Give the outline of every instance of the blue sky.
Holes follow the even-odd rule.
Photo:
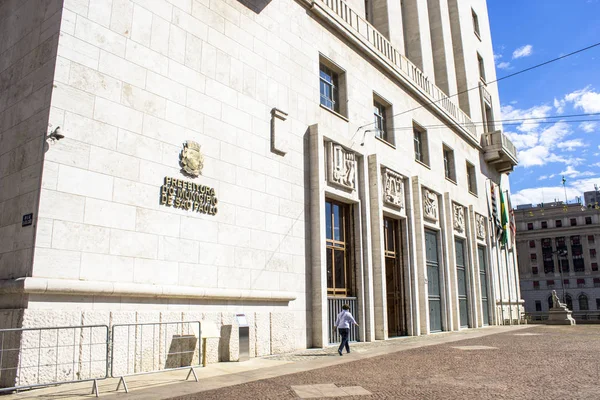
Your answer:
[[[549,202],[555,199],[564,200],[565,194],[561,181],[565,175],[568,200],[573,201],[585,191],[593,190],[594,183],[600,185],[600,116],[552,119],[547,117],[600,112],[600,46],[592,49],[498,83],[503,119],[548,118],[519,124],[504,124],[504,131],[519,149],[519,164],[511,175],[512,204]],[[600,0],[488,0],[488,9],[498,78],[591,45],[600,41]],[[567,122],[573,120],[597,119],[599,122]]]

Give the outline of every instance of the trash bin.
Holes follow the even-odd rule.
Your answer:
[[[247,361],[249,358],[249,328],[245,314],[236,314],[236,319],[239,326],[239,361]]]

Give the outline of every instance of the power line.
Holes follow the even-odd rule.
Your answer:
[[[488,84],[496,83],[503,80],[510,78],[532,70],[549,64],[571,56],[593,48],[599,46],[600,46],[600,42],[594,44],[555,58],[511,74],[510,74],[487,83]],[[445,97],[439,100],[433,101],[417,107],[392,115],[394,117],[405,114],[412,111],[422,108],[426,106],[435,104],[446,99],[458,96],[458,95],[466,93],[472,90],[479,89],[479,84],[478,86],[467,89],[450,96]],[[362,126],[360,126],[357,130],[373,125],[376,122],[372,122]],[[462,126],[459,124],[453,124],[455,125]]]

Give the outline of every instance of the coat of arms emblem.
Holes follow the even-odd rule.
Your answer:
[[[201,146],[197,143],[193,141],[188,141],[184,145],[184,147],[180,155],[180,163],[182,168],[184,172],[193,177],[196,177],[201,174],[203,166],[204,158],[201,152]]]

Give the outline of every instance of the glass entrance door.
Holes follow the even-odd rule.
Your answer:
[[[430,332],[442,331],[442,315],[441,294],[440,273],[438,251],[438,241],[436,232],[425,230],[426,246],[426,260],[427,268],[428,290],[429,317],[430,323]]]
[[[487,271],[486,259],[485,248],[481,246],[478,246],[478,254],[479,268],[481,291],[481,297],[483,317],[483,325],[489,325],[489,315],[488,292],[488,287],[486,271]]]
[[[404,277],[402,265],[402,257],[399,224],[397,220],[387,218],[383,218],[384,234],[385,265],[386,283],[388,336],[392,337],[406,335],[405,309],[404,292]]]
[[[457,281],[458,297],[459,303],[460,325],[462,327],[469,327],[468,303],[467,288],[466,258],[465,255],[465,241],[461,239],[456,239],[455,242],[456,259]]]

